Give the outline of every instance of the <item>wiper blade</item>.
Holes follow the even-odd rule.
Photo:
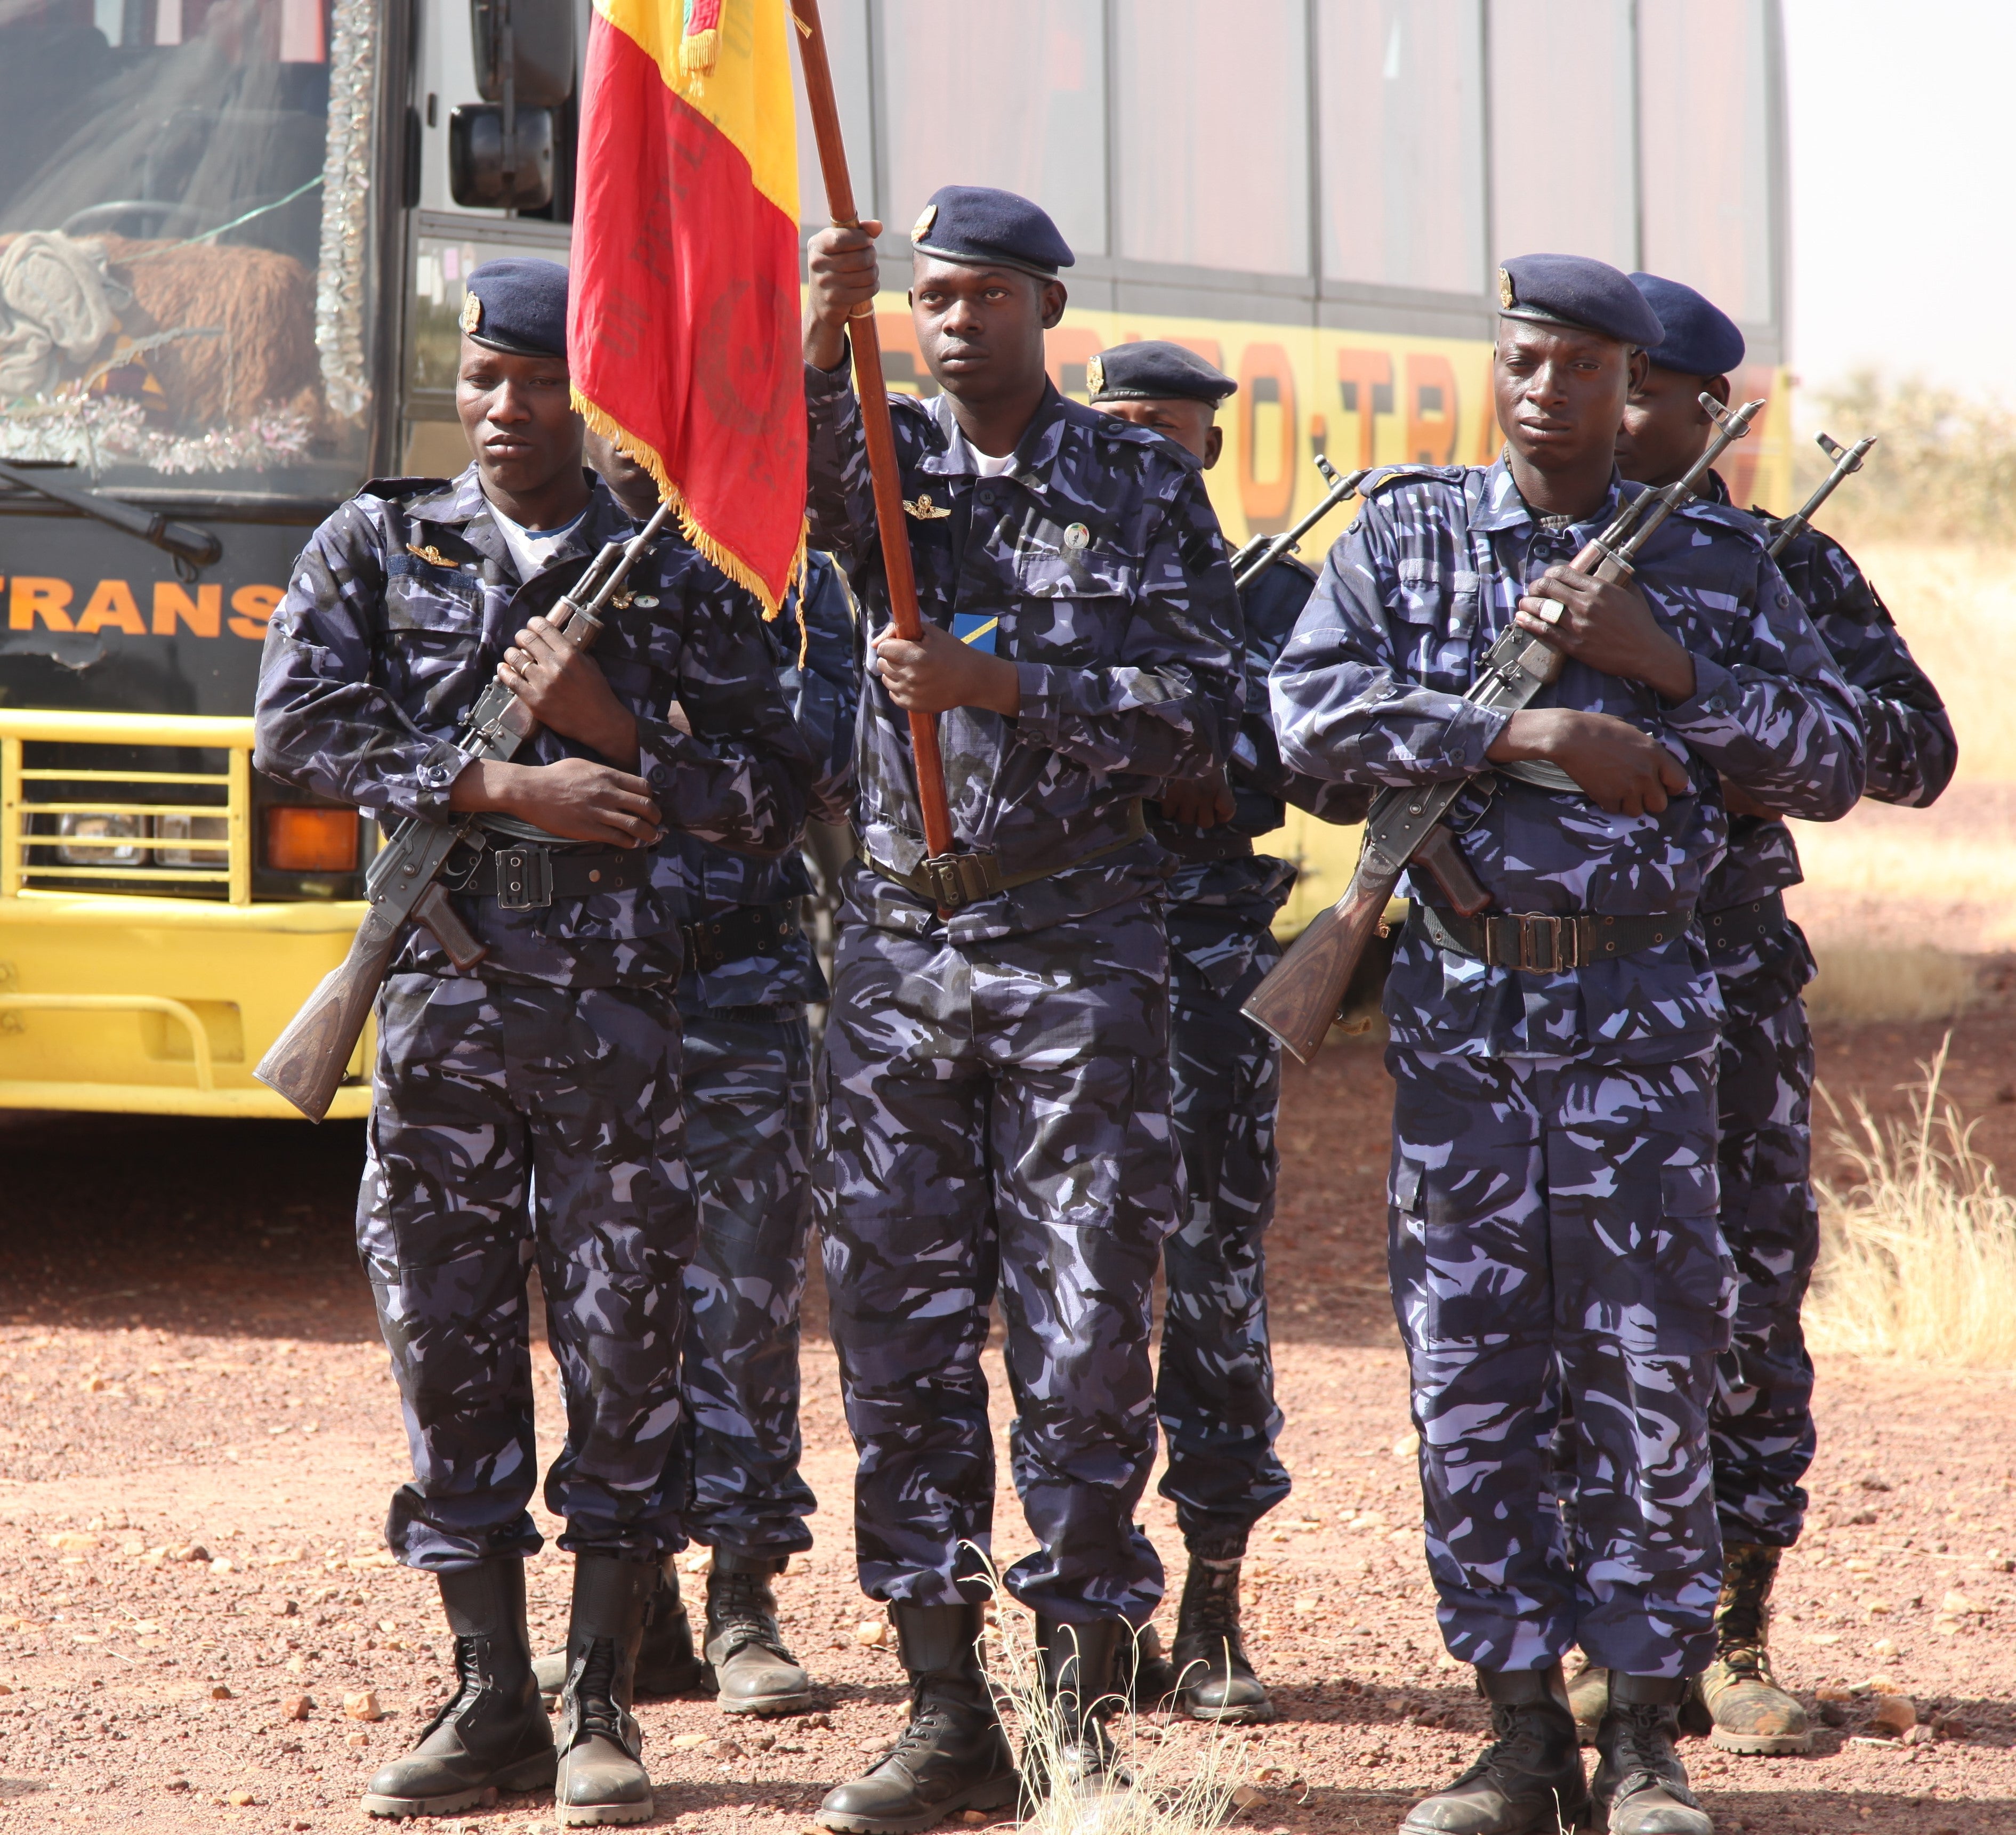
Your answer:
[[[164,549],[176,559],[178,571],[194,570],[217,561],[222,552],[221,541],[209,530],[171,520],[159,514],[87,490],[49,482],[32,473],[0,461],[0,479],[16,487],[70,507]]]

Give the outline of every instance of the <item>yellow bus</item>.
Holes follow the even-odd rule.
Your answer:
[[[371,825],[265,779],[250,766],[250,713],[262,631],[308,531],[369,475],[452,475],[466,462],[450,387],[464,275],[499,254],[567,254],[583,0],[29,0],[0,23],[0,81],[12,104],[0,178],[0,1106],[291,1116],[250,1069],[356,927]],[[1743,390],[1773,403],[1733,468],[1738,495],[1782,506],[1788,491],[1783,59],[1777,0],[823,0],[858,191],[888,228],[880,325],[897,384],[927,389],[904,308],[908,224],[941,182],[1000,184],[1042,200],[1079,254],[1051,365],[1060,388],[1080,394],[1092,352],[1134,336],[1179,339],[1240,380],[1212,490],[1230,542],[1284,528],[1321,493],[1313,462],[1480,462],[1497,450],[1485,387],[1495,262],[1501,254],[1562,247],[1691,281],[1735,314],[1751,345]],[[1304,864],[1289,929],[1341,890],[1356,838],[1295,818],[1265,845]],[[331,1113],[365,1112],[366,1040]],[[801,131],[807,229],[824,220],[809,135]],[[499,47],[516,46],[508,124]]]

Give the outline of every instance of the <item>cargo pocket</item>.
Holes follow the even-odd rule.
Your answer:
[[[1717,1173],[1712,1163],[1648,1168],[1600,1199],[1581,1196],[1557,1201],[1552,1229],[1557,1294],[1557,1324],[1564,1333],[1613,1340],[1630,1354],[1694,1355],[1727,1347],[1736,1275],[1720,1230]]]
[[[1389,1193],[1389,1265],[1395,1310],[1404,1337],[1416,1347],[1546,1339],[1552,1333],[1549,1276],[1536,1198],[1530,1206],[1510,1193],[1492,1168],[1467,1164],[1429,1167],[1403,1157],[1394,1169]]]

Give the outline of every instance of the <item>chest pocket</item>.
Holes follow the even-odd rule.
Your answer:
[[[1388,606],[1395,642],[1406,673],[1430,688],[1460,694],[1466,691],[1474,677],[1475,657],[1483,646],[1478,635],[1481,579],[1474,570],[1449,568],[1435,560],[1402,559],[1396,567],[1396,589]]]
[[[1064,665],[1093,666],[1115,660],[1143,570],[1139,559],[1099,547],[1043,544],[1026,546],[1013,557],[1011,584],[1015,609],[1004,624],[1005,643],[997,642],[997,651],[1023,660]]]
[[[386,687],[399,703],[431,719],[452,719],[473,697],[476,680],[486,672],[482,665],[483,612],[481,591],[474,573],[459,568],[437,567],[414,559],[409,571],[401,567],[391,574],[384,603],[381,664]]]

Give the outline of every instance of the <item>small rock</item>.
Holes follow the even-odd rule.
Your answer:
[[[374,1723],[384,1717],[374,1689],[366,1689],[344,1694],[342,1708],[346,1717],[355,1721]]]
[[[1391,1451],[1394,1458],[1408,1458],[1415,1456],[1419,1452],[1420,1442],[1418,1433],[1410,1430],[1393,1441]]]
[[[299,1603],[290,1597],[272,1602],[269,1610],[275,1617],[291,1617],[298,1615],[300,1610]]]
[[[212,1559],[209,1550],[200,1543],[189,1542],[169,1549],[167,1558],[179,1562],[208,1562]]]
[[[1935,1715],[1930,1725],[1935,1738],[1943,1740],[1962,1741],[1969,1738],[1970,1729],[1964,1719],[1958,1714],[1948,1713]]]
[[[110,1387],[110,1380],[102,1375],[93,1375],[84,1380],[82,1387],[86,1394],[95,1394],[103,1393]]]
[[[1264,1806],[1269,1801],[1265,1792],[1249,1783],[1236,1786],[1231,1794],[1230,1800],[1235,1808],[1242,1812]]]
[[[312,1696],[304,1694],[287,1698],[283,1707],[283,1718],[293,1721],[306,1721],[316,1706]]]
[[[768,1752],[777,1746],[778,1743],[776,1735],[764,1734],[754,1738],[751,1742],[752,1748],[758,1752]]]
[[[11,1696],[14,1692],[12,1686],[3,1682],[0,1682],[0,1696]]]
[[[178,1792],[187,1791],[190,1787],[189,1781],[185,1777],[175,1776],[166,1780],[163,1788],[170,1792]]]
[[[862,1753],[878,1756],[888,1750],[891,1742],[886,1739],[866,1739],[857,1742],[856,1749]]]
[[[966,1826],[974,1827],[985,1826],[992,1819],[988,1813],[982,1811],[969,1809],[961,1813],[960,1821]]]
[[[1897,1655],[1899,1647],[1893,1639],[1885,1639],[1877,1641],[1871,1647],[1873,1653],[1882,1658],[1892,1658]]]
[[[675,1750],[697,1750],[708,1744],[710,1736],[704,1733],[687,1732],[675,1735],[671,1739],[670,1744]]]
[[[891,1628],[886,1619],[864,1621],[857,1625],[854,1634],[856,1643],[866,1647],[884,1647],[891,1642]]]
[[[1863,1603],[1865,1610],[1872,1616],[1883,1616],[1889,1614],[1894,1610],[1890,1602],[1880,1597],[1871,1596],[1865,1599]]]
[[[253,1793],[248,1790],[238,1790],[229,1794],[225,1801],[232,1807],[254,1807],[256,1801]]]
[[[787,1577],[797,1576],[811,1571],[813,1563],[809,1556],[801,1553],[791,1554],[788,1558],[783,1572]]]
[[[1902,1736],[1906,1745],[1912,1746],[1930,1743],[1936,1736],[1930,1726],[1921,1723],[1914,1725]]]
[[[1948,1590],[1942,1597],[1939,1610],[1940,1615],[1960,1617],[1979,1614],[1983,1608],[1964,1592],[1956,1589]]]
[[[45,1537],[47,1545],[62,1553],[83,1553],[94,1549],[99,1545],[97,1536],[83,1532],[70,1531]]]
[[[708,1571],[711,1563],[711,1550],[705,1547],[697,1547],[677,1557],[677,1565],[682,1572],[690,1574],[701,1574]]]
[[[1917,1723],[1915,1704],[1908,1696],[1886,1694],[1877,1696],[1870,1725],[1895,1736],[1902,1737]]]
[[[226,1700],[232,1698],[232,1691],[225,1685],[220,1683],[213,1686],[210,1691],[211,1699],[216,1700]]]
[[[1838,1728],[1845,1725],[1848,1718],[1845,1708],[1840,1702],[1834,1700],[1823,1700],[1816,1705],[1816,1713],[1822,1723],[1830,1727]]]
[[[220,1556],[211,1560],[209,1564],[212,1572],[221,1574],[229,1574],[236,1571],[233,1562],[228,1557]]]
[[[1878,1493],[1888,1493],[1892,1490],[1892,1484],[1877,1474],[1870,1473],[1863,1476],[1859,1481],[1860,1488],[1866,1491]]]
[[[808,1718],[803,1723],[807,1728],[831,1731],[833,1724],[830,1714],[823,1712]]]
[[[718,1761],[725,1762],[742,1758],[747,1756],[744,1748],[733,1740],[717,1736],[707,1740],[702,1749],[706,1755]]]
[[[362,1750],[369,1746],[369,1735],[361,1729],[351,1732],[345,1736],[344,1743],[346,1747],[352,1750]]]

